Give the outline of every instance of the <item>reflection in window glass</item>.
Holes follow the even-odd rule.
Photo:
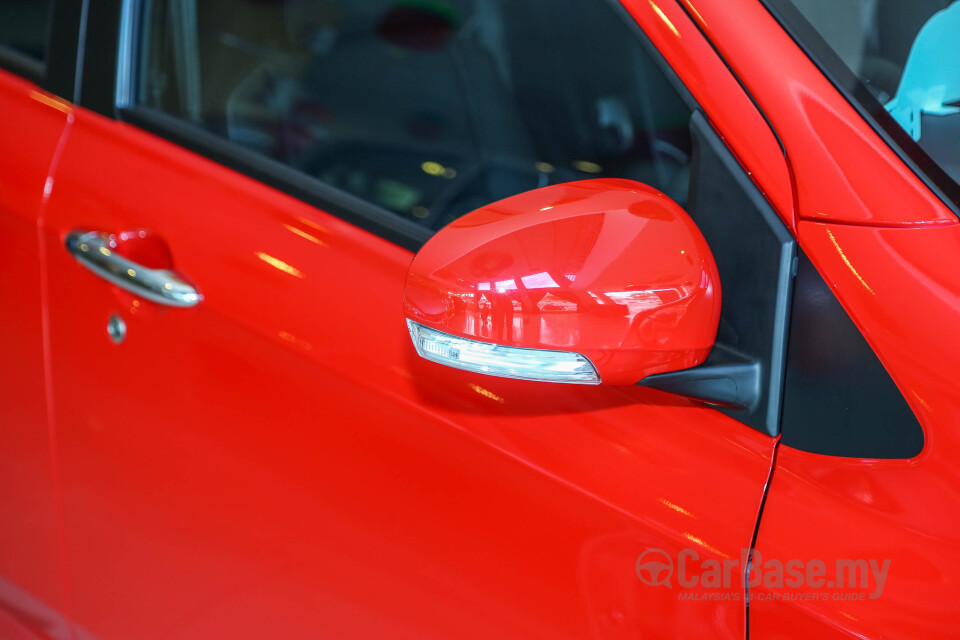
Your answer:
[[[683,203],[686,197],[690,144],[687,128],[690,112],[624,22],[604,0],[243,0],[227,3],[204,0],[154,0],[146,13],[139,101],[179,117],[434,230],[476,208],[520,192],[555,183],[601,176],[625,177],[650,184]]]
[[[0,0],[0,46],[9,48],[40,61],[45,60],[47,41],[47,34],[52,0]]]

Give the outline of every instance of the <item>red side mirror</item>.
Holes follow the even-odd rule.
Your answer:
[[[710,249],[691,218],[667,196],[645,185],[628,180],[596,179],[545,187],[508,198],[472,212],[438,232],[417,254],[409,269],[405,286],[404,311],[419,355],[447,365],[493,375],[558,382],[633,384],[649,375],[694,367],[705,360],[716,338],[721,302],[719,276]]]

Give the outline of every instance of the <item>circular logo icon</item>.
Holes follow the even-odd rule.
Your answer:
[[[665,585],[670,587],[670,581],[673,571],[673,564],[672,559],[665,551],[658,549],[649,549],[640,555],[636,562],[636,572],[639,579],[646,584],[652,586],[658,586]]]

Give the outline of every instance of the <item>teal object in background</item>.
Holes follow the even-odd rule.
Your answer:
[[[946,115],[960,112],[960,107],[950,104],[960,101],[960,64],[957,64],[956,49],[960,34],[960,2],[955,2],[948,7],[934,14],[923,27],[912,45],[896,95],[886,106],[887,110],[915,141],[921,138],[921,114]]]

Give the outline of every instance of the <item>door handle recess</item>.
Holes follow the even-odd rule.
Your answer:
[[[116,245],[115,235],[102,232],[77,230],[68,234],[66,238],[66,248],[80,263],[97,275],[129,292],[145,299],[162,305],[185,308],[197,305],[202,298],[198,291],[172,270],[148,268],[121,256],[110,247]]]

